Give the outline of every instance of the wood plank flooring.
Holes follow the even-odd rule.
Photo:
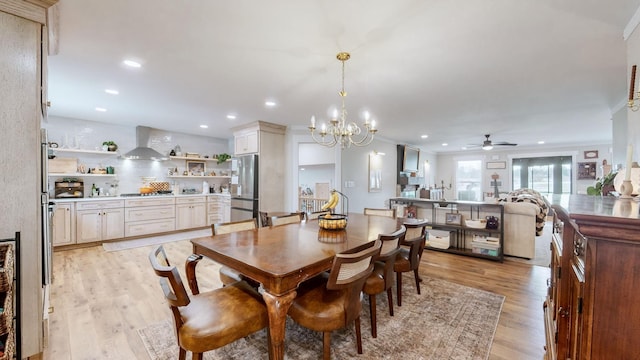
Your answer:
[[[149,359],[146,351],[137,333],[137,329],[171,317],[171,313],[163,298],[157,278],[151,269],[147,257],[153,246],[106,253],[101,245],[79,249],[59,251],[54,252],[54,283],[52,287],[51,301],[54,311],[51,315],[49,345],[44,354],[44,360],[131,359]],[[546,283],[550,269],[507,260],[502,263],[426,250],[421,265],[421,274],[504,295],[506,297],[489,359],[498,360],[505,359],[543,359],[544,333],[542,305],[546,292]],[[219,287],[218,265],[205,258],[198,266],[198,276],[202,290]],[[164,244],[168,256],[179,268],[184,279],[183,263],[191,251],[191,244],[187,240]],[[405,291],[415,291],[413,277],[408,274],[404,284]]]

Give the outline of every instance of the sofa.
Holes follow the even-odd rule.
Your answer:
[[[504,232],[503,251],[504,255],[513,256],[530,259],[535,258],[536,221],[536,215],[539,209],[537,205],[527,202],[503,202],[504,212]]]
[[[505,197],[500,199],[500,203],[504,206],[504,232],[503,251],[504,255],[513,256],[531,259],[535,258],[535,244],[536,236],[542,235],[543,230],[550,207],[546,199],[537,191],[530,189],[519,189],[508,193]]]

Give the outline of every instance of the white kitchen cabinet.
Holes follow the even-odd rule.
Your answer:
[[[234,146],[235,155],[240,155],[258,153],[259,151],[259,135],[258,130],[249,130],[245,131],[234,133],[235,147]]]
[[[75,236],[75,213],[74,215],[75,208],[74,203],[69,203],[65,204],[57,204],[54,210],[52,224],[52,243],[54,247],[56,246],[67,245],[76,243]]]
[[[121,238],[125,237],[124,226],[124,202],[121,200],[110,200],[106,201],[78,202],[76,206],[76,243],[98,242],[100,241]]]
[[[230,196],[214,195],[209,195],[207,198],[207,202],[208,220],[207,225],[213,225],[211,224],[230,222],[230,213],[231,203]]]
[[[236,149],[240,148],[241,152],[236,151],[236,155],[241,155],[245,141],[248,143],[250,138],[252,140],[254,135],[258,138],[252,141],[257,146],[257,150],[253,151],[248,151],[245,153],[257,153],[259,157],[258,164],[258,175],[259,210],[268,212],[285,210],[285,181],[284,183],[286,165],[285,162],[285,137],[286,127],[281,125],[260,121],[232,128],[236,142]],[[253,150],[248,144],[246,149]]]
[[[175,197],[150,197],[148,198],[125,199],[125,236],[129,237],[146,235],[150,234],[167,232],[175,230]]]
[[[21,346],[21,358],[41,358],[43,347],[47,339],[46,317],[43,311],[49,287],[42,284],[42,262],[38,260],[43,256],[41,216],[48,216],[41,213],[39,192],[41,179],[40,136],[41,119],[46,113],[47,96],[44,91],[46,87],[46,70],[44,66],[47,56],[47,20],[47,8],[55,4],[56,0],[4,1],[0,2],[0,80],[0,122],[2,126],[0,140],[7,155],[0,156],[0,167],[4,173],[0,196],[3,200],[0,209],[3,224],[0,228],[0,238],[14,238],[16,232],[20,232],[21,261],[22,275],[20,279],[21,297],[21,313],[17,314],[21,327],[22,338],[17,339]],[[15,321],[10,318],[6,320],[11,327]],[[3,355],[11,357],[10,352]],[[9,152],[18,156],[9,156]]]
[[[176,200],[176,230],[181,230],[207,226],[207,217],[206,196],[198,196],[190,197],[192,196],[183,198],[179,197]]]

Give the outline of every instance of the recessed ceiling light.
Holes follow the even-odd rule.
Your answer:
[[[140,68],[141,66],[141,64],[140,63],[133,60],[124,60],[123,63],[128,66],[134,68]]]
[[[265,106],[270,107],[274,107],[276,106],[276,102],[275,101],[267,100],[269,101],[265,101]]]
[[[542,141],[538,141],[538,144],[543,144],[546,142],[544,141],[540,140]]]
[[[106,112],[107,110],[107,109],[99,107],[96,107],[95,110],[99,112]]]
[[[420,136],[422,137],[420,138],[425,139],[429,137],[427,136],[429,135],[425,134]]]
[[[105,89],[105,92],[112,95],[118,95],[119,93],[119,91],[114,89]]]
[[[200,128],[206,129],[207,127],[208,129],[208,125],[202,124],[201,126],[200,124]]]
[[[464,146],[460,149],[465,150],[468,148]]]
[[[448,146],[448,143],[442,143],[442,146]]]
[[[236,115],[232,114],[229,114],[225,117],[228,117],[226,118],[232,120],[236,119]]]

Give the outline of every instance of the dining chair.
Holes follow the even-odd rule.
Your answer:
[[[192,360],[201,360],[204,352],[219,348],[264,328],[268,325],[268,316],[266,308],[260,296],[257,291],[244,282],[239,282],[217,289],[200,293],[197,286],[197,282],[193,271],[187,271],[190,284],[196,285],[191,288],[192,296],[188,295],[177,268],[169,263],[162,244],[150,252],[149,259],[152,267],[159,278],[161,287],[165,298],[171,309],[174,320],[174,327],[179,348],[179,360],[185,360],[187,351],[192,352]],[[186,268],[193,267],[189,264],[200,255],[191,255],[187,261]]]
[[[257,219],[253,218],[252,219],[221,223],[212,224],[212,234],[213,236],[240,231],[252,230],[257,229]],[[219,276],[223,285],[226,285],[234,283],[238,281],[246,281],[252,286],[257,288],[259,284],[243,275],[239,272],[226,266],[222,266],[219,271]]]
[[[307,220],[315,220],[322,216],[323,216],[330,213],[329,211],[325,210],[323,211],[316,211],[309,214],[307,214]]]
[[[272,216],[270,219],[270,226],[274,227],[289,224],[295,223],[299,223],[303,220],[301,214],[296,212],[297,213],[292,213],[287,215],[277,216]]]
[[[376,208],[364,208],[364,214],[367,215],[388,216],[386,217],[396,218],[396,209]]]
[[[301,284],[297,291],[297,295],[288,311],[288,315],[297,323],[306,328],[315,331],[323,332],[323,359],[330,359],[331,331],[343,328],[354,322],[356,331],[357,349],[358,354],[362,354],[361,325],[360,327],[361,297],[362,288],[366,279],[372,272],[374,267],[373,260],[380,252],[382,241],[376,240],[335,255],[330,272],[313,278]]]
[[[266,227],[270,226],[270,217],[267,212],[263,211],[259,211],[260,222],[260,226],[262,227]]]
[[[394,316],[393,309],[392,288],[395,281],[394,274],[394,266],[396,257],[400,251],[400,244],[404,237],[407,229],[403,226],[392,234],[379,234],[378,238],[382,243],[380,254],[375,258],[373,271],[366,280],[363,287],[363,292],[369,296],[371,323],[371,333],[373,338],[377,338],[376,295],[382,293],[386,292],[390,316]]]
[[[416,284],[417,293],[420,294],[420,285],[421,279],[418,271],[422,255],[425,247],[427,222],[417,222],[415,223],[405,223],[406,233],[401,245],[400,253],[396,257],[394,268],[396,275],[397,298],[398,306],[402,306],[402,273],[413,271]]]

